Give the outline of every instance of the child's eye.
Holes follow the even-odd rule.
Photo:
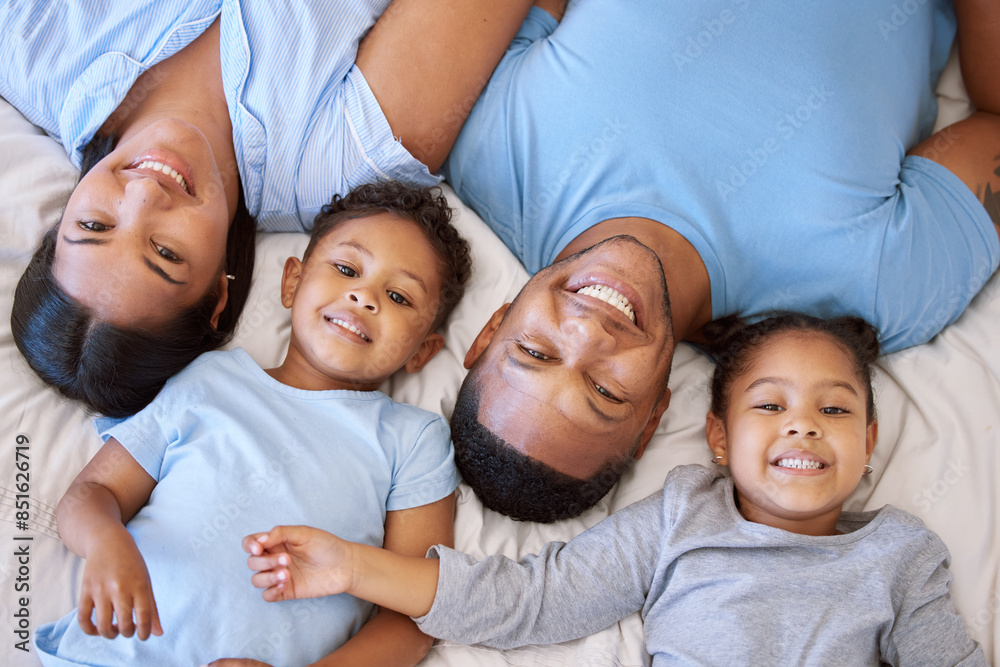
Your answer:
[[[387,291],[389,298],[396,303],[403,305],[409,305],[408,301],[405,297],[398,293],[393,291]]]
[[[103,232],[112,228],[102,222],[86,220],[77,222],[78,226],[82,229],[93,232]]]
[[[340,272],[346,276],[351,277],[356,277],[357,273],[354,269],[348,266],[340,264],[335,264],[335,266]]]
[[[544,354],[518,343],[518,347],[526,354],[538,360],[543,361],[547,361],[551,359],[551,358]]]
[[[781,411],[785,408],[777,404],[769,403],[761,404],[754,407],[767,411]]]
[[[843,414],[847,414],[850,412],[844,408],[832,407],[825,407],[820,410],[822,414],[830,415]]]
[[[179,257],[167,248],[166,248],[155,243],[152,244],[157,254],[159,255],[168,261],[174,263],[180,262],[181,261]]]

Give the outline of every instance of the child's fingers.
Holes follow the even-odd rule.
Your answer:
[[[85,634],[95,636],[98,632],[91,619],[94,608],[94,604],[93,599],[89,596],[82,596],[78,609],[78,623]]]
[[[251,577],[251,582],[255,588],[265,589],[277,586],[283,586],[288,580],[288,571],[280,568],[275,570],[269,570],[258,572]]]
[[[277,554],[266,554],[248,557],[247,562],[248,568],[257,572],[271,570],[282,567],[287,567],[290,563],[290,559],[286,553],[281,553]]]
[[[158,636],[162,636],[162,629],[160,625],[155,601],[150,595],[149,599],[143,598],[135,601],[134,613],[136,621],[136,632],[138,639],[145,641],[152,634]]]
[[[127,638],[131,638],[135,631],[135,625],[133,621],[133,605],[130,597],[127,598],[120,594],[114,601],[114,610],[118,633]]]
[[[110,601],[105,599],[95,601],[94,614],[96,627],[101,636],[108,639],[114,639],[118,633],[113,621],[113,607]]]
[[[261,542],[262,539],[266,540],[268,534],[266,533],[256,533],[244,537],[241,544],[244,551],[252,555],[258,555],[264,552],[264,548]]]

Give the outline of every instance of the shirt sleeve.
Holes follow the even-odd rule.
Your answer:
[[[478,562],[472,557],[444,547],[433,547],[428,555],[440,557],[440,574],[435,602],[427,615],[414,619],[424,633],[465,644],[480,643],[499,648],[509,648],[529,644],[562,642],[597,632],[643,607],[656,569],[663,527],[663,492],[659,493],[616,513],[569,542],[549,542],[538,555],[530,555],[516,562],[504,556],[492,556]]]
[[[437,501],[454,491],[461,479],[454,464],[454,451],[447,423],[440,416],[428,423],[420,432],[414,444],[393,474],[392,485],[386,503],[386,510],[391,511],[407,509],[424,505]]]
[[[949,558],[946,548],[941,544],[939,550],[914,568],[896,615],[896,620],[888,637],[888,646],[883,646],[883,659],[894,665],[926,664],[928,656],[934,656],[934,662],[941,665],[988,666],[982,647],[970,638],[964,622],[955,610],[948,587],[953,576],[948,569]]]

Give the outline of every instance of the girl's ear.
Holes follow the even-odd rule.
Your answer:
[[[418,349],[404,365],[404,369],[408,372],[413,373],[418,371],[424,367],[437,352],[441,350],[445,342],[442,336],[437,333],[430,333],[420,345]]]
[[[728,457],[725,427],[723,420],[710,411],[706,417],[706,439],[709,447],[715,457],[713,460],[721,465],[728,465]]]
[[[875,420],[867,427],[866,438],[866,462],[870,460],[877,441],[878,428],[878,424],[877,420]]]

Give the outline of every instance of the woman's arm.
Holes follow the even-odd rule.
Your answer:
[[[399,137],[404,147],[434,173],[442,165],[471,109],[525,18],[532,4],[532,0],[394,0],[360,44],[356,62],[380,105],[395,136]]]
[[[110,639],[120,634],[126,637],[136,634],[144,641],[150,634],[163,635],[145,563],[124,524],[147,502],[156,482],[114,438],[108,440],[78,476],[60,501],[57,511],[57,519],[61,539],[72,552],[86,560],[78,610],[79,623],[85,634],[99,634]]]

